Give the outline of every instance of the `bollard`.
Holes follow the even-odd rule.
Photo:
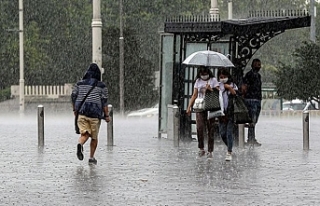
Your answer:
[[[310,111],[307,110],[303,111],[303,150],[309,150],[309,112]]]
[[[180,139],[179,135],[180,119],[179,107],[176,105],[174,105],[173,108],[173,136],[174,146],[178,147],[179,145],[179,139]]]
[[[44,145],[44,107],[43,105],[39,105],[38,108],[38,147],[43,147]]]
[[[244,143],[245,135],[244,124],[238,124],[238,129],[239,133],[238,131],[239,135],[238,133],[239,139],[238,137],[239,141],[238,139],[239,143],[239,148],[244,148]]]
[[[107,125],[107,144],[108,146],[112,146],[114,145],[113,134],[113,109],[111,103],[110,105],[109,103],[108,108],[109,113],[110,121]]]

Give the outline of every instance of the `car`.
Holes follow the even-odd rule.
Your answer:
[[[287,101],[283,102],[282,106],[282,110],[287,111],[306,110],[317,110],[317,104],[311,104],[311,102],[306,102],[302,100],[297,99],[293,99],[295,100]]]
[[[159,111],[159,107],[158,104],[154,105],[153,107],[149,108],[145,108],[138,110],[132,111],[127,114],[127,117],[149,117],[158,116]]]

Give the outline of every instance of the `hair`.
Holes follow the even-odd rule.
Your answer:
[[[229,69],[224,68],[220,68],[218,71],[218,79],[220,75],[228,76],[227,77],[228,79],[227,84],[232,83],[230,82],[234,82],[233,81],[232,77],[229,71],[227,70]]]
[[[260,62],[261,63],[260,59],[256,58],[254,59],[253,60],[251,66],[253,66],[255,62]]]
[[[209,74],[209,78],[215,77],[214,76],[212,72],[208,67],[204,66],[200,66],[198,69],[198,70],[197,74],[196,79],[201,78],[200,76],[202,76],[199,74],[204,73],[208,73]]]

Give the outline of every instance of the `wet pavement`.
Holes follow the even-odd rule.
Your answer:
[[[114,123],[114,146],[107,146],[106,125],[102,124],[99,144],[96,155],[98,162],[96,166],[88,166],[89,143],[84,146],[85,160],[80,162],[77,158],[75,152],[78,137],[73,131],[73,118],[71,112],[70,115],[45,115],[45,146],[42,150],[38,150],[37,114],[24,117],[16,116],[12,117],[0,115],[0,128],[2,132],[0,148],[1,163],[0,205],[118,205],[185,206],[192,205],[299,205],[320,205],[320,140],[319,136],[320,124],[320,118],[310,118],[310,151],[303,151],[302,117],[282,118],[272,118],[262,117],[257,126],[257,136],[262,145],[261,147],[234,148],[233,161],[225,162],[226,146],[216,141],[213,160],[197,157],[197,142],[181,143],[179,147],[174,147],[171,140],[157,138],[157,118],[135,119],[121,119],[115,116]]]

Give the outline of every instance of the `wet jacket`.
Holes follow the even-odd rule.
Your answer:
[[[87,117],[103,119],[104,117],[104,113],[103,108],[108,106],[108,91],[106,86],[101,80],[101,73],[99,68],[97,64],[92,63],[89,67],[84,76],[82,80],[76,83],[72,91],[71,98],[74,108],[79,114],[87,116]],[[82,101],[93,85],[96,85],[90,93],[81,107],[79,108]]]

